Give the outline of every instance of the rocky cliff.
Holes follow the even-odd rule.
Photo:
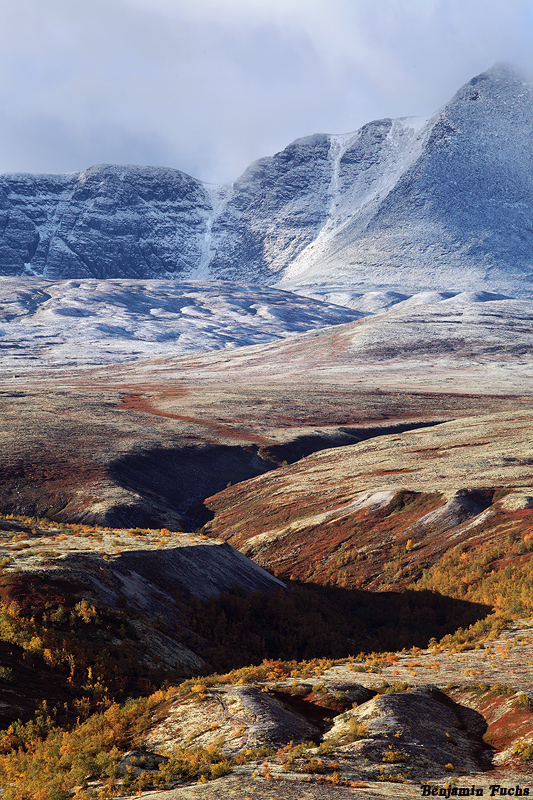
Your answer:
[[[531,212],[533,203],[532,90],[508,65],[497,65],[468,82],[443,109],[427,119],[384,119],[369,123],[356,132],[339,136],[319,134],[299,139],[274,156],[256,161],[230,186],[208,186],[177,170],[151,167],[101,165],[70,175],[5,175],[0,178],[0,274],[42,276],[52,278],[167,278],[244,280],[271,285],[280,281],[289,288],[318,283],[421,290],[431,288],[488,289],[527,294],[533,277]]]

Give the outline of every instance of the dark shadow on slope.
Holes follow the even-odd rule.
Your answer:
[[[330,432],[316,432],[300,435],[290,441],[261,448],[259,452],[262,456],[266,456],[279,464],[283,461],[294,463],[302,458],[324,449],[355,444],[372,438],[435,426],[451,420],[449,419],[442,419],[437,421],[402,423],[361,427],[357,426],[342,426]]]
[[[75,698],[94,691],[87,684],[88,669],[101,677],[111,700],[141,693],[147,680],[152,687],[165,680],[173,681],[194,674],[199,668],[181,661],[184,647],[203,660],[205,674],[258,664],[265,659],[288,661],[346,657],[357,653],[427,646],[432,636],[438,639],[485,617],[492,609],[484,605],[449,598],[434,592],[371,592],[306,584],[291,583],[287,590],[279,589],[262,570],[258,575],[254,564],[228,546],[199,545],[194,555],[193,548],[129,551],[108,560],[99,553],[71,553],[50,563],[47,568],[32,572],[4,572],[0,581],[1,597],[19,632],[21,644],[25,649],[38,633],[44,649],[28,656],[27,667],[35,670],[35,680],[42,686],[42,698],[58,703],[65,692]],[[30,693],[25,707],[17,711],[12,689],[31,683],[31,677],[16,654],[12,654],[14,684],[0,685],[0,701],[5,699],[15,718],[28,712],[34,697]],[[193,554],[197,573],[208,554],[202,586],[197,587],[202,598],[206,588],[223,590],[206,601],[193,595],[195,577],[190,567]],[[152,631],[166,642],[165,653],[151,650],[152,642],[142,631]],[[62,655],[46,666],[45,650],[57,651]],[[155,660],[151,668],[143,659],[145,655]],[[42,683],[50,680],[50,690]]]
[[[21,647],[1,641],[0,646],[0,659],[2,667],[2,675],[0,679],[0,730],[7,726],[16,719],[28,720],[33,717],[36,708],[45,698],[49,707],[59,709],[59,720],[67,717],[68,704],[72,702],[72,694],[54,672],[53,668]],[[70,721],[76,718],[70,715]]]
[[[70,554],[58,561],[56,579],[69,581],[77,587],[76,603],[85,590],[92,601],[133,609],[147,619],[155,620],[175,642],[184,645],[206,662],[206,670],[218,672],[259,663],[264,659],[303,660],[327,657],[341,658],[363,652],[391,651],[415,647],[426,648],[430,641],[466,628],[493,612],[491,606],[453,598],[431,591],[375,592],[292,581],[284,588],[267,572],[228,545],[199,544],[177,548],[126,551],[106,562],[100,555]],[[49,576],[41,573],[41,581],[48,583]]]
[[[124,552],[113,561],[113,570],[117,573],[134,573],[172,597],[183,592],[199,598],[217,597],[222,592],[234,586],[239,586],[239,592],[245,593],[256,592],[263,596],[267,593],[280,591],[284,594],[285,588],[283,582],[276,578],[228,544],[196,544],[178,547],[153,550],[130,550]],[[126,598],[129,603],[135,605],[135,595]]]
[[[213,513],[205,507],[203,500],[228,486],[262,474],[278,467],[282,462],[293,463],[306,456],[324,449],[349,445],[374,437],[438,425],[443,421],[421,423],[419,422],[366,427],[344,427],[297,436],[287,442],[259,447],[254,445],[193,444],[172,448],[136,449],[109,464],[108,472],[113,481],[123,488],[134,493],[148,502],[129,506],[118,505],[107,512],[105,524],[119,526],[164,527],[165,510],[183,517],[185,529],[192,530],[200,527],[213,518]]]
[[[418,687],[418,693],[427,693],[437,699],[453,711],[457,718],[457,727],[467,735],[470,741],[471,754],[481,770],[485,771],[493,768],[492,759],[496,749],[483,740],[488,727],[487,721],[478,711],[458,703],[436,687]]]
[[[149,450],[135,450],[112,462],[108,468],[109,476],[121,487],[137,494],[159,507],[181,515],[185,520],[190,531],[200,527],[214,516],[202,505],[205,498],[233,484],[261,474],[278,466],[275,462],[261,456],[256,445],[232,446],[213,444],[198,444],[173,448],[157,448]],[[141,525],[137,518],[125,521],[128,509],[117,509],[121,514],[121,524]],[[143,522],[145,526],[159,527],[159,520],[151,520],[149,510]]]
[[[438,639],[461,628],[466,628],[491,613],[492,608],[486,605],[454,599],[431,591],[371,592],[307,583],[290,582],[288,592],[268,595],[256,592],[247,595],[238,587],[204,603],[190,596],[182,604],[186,627],[195,633],[186,643],[217,671],[258,663],[264,659],[303,660],[326,657],[341,658],[361,652],[390,651],[413,647],[426,648],[432,638]]]

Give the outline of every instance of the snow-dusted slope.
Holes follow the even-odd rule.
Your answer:
[[[466,368],[454,391],[474,380],[472,391],[487,390],[498,393],[502,385],[516,393],[530,391],[532,342],[533,302],[480,291],[458,293],[429,291],[410,295],[398,292],[334,293],[336,301],[345,300],[353,307],[343,308],[275,289],[221,282],[94,280],[45,281],[39,278],[0,280],[0,371],[3,376],[60,368],[137,361],[148,376],[170,360],[176,370],[175,356],[183,356],[176,375],[190,363],[207,365],[231,384],[253,364],[250,381],[283,375],[314,377],[334,382],[351,376],[354,385],[387,383],[425,387],[436,370],[450,391],[457,374]]]
[[[309,290],[318,284],[412,293],[427,290],[487,290],[528,296],[533,289],[533,90],[507,65],[497,65],[468,82],[443,109],[427,119],[385,119],[369,123],[353,134],[335,135],[318,134],[299,139],[274,156],[256,161],[230,186],[208,186],[175,169],[98,165],[78,174],[60,176],[7,175],[0,177],[0,274],[44,276],[50,278],[132,278],[227,279]]]
[[[359,319],[364,313],[312,300],[279,290],[220,282],[203,282],[96,280],[45,281],[41,279],[5,278],[0,284],[0,363],[3,371],[74,365],[100,364],[161,355],[175,355],[198,350],[213,350],[267,342],[296,333]]]
[[[339,249],[343,249],[347,241],[359,237],[402,176],[421,155],[433,120],[406,118],[394,120],[387,119],[371,122],[355,133],[342,137],[330,136],[332,171],[331,183],[328,188],[329,202],[327,221],[313,242],[309,245],[293,260],[284,273],[285,281],[289,283],[324,278],[324,271],[315,268],[336,253],[334,274],[338,271],[340,276],[351,280],[352,276],[345,273],[346,263],[340,258]]]
[[[368,148],[361,143],[364,128],[359,133],[359,151],[356,171],[349,162],[342,166],[350,150],[341,158],[341,171],[350,186],[364,174],[369,173],[369,191],[358,212],[320,233],[315,243],[302,252],[285,271],[283,285],[344,278],[348,283],[407,289],[452,288],[465,290],[479,287],[514,292],[530,292],[533,288],[533,139],[533,91],[506,65],[497,65],[466,84],[444,108],[415,131],[408,121],[381,121],[365,127],[374,131],[376,145]],[[372,181],[372,160],[380,158],[381,181]]]
[[[520,396],[533,394],[533,300],[508,298],[484,292],[466,292],[443,298],[443,293],[424,292],[351,323],[308,332],[253,347],[236,348],[223,354],[211,353],[136,364],[137,376],[150,376],[150,380],[174,380],[178,377],[201,384],[222,380],[230,384],[251,385],[291,383],[299,391],[305,382],[318,386],[349,385],[355,396],[362,391],[420,392],[427,410],[435,407],[427,392],[462,395],[514,395],[517,403]],[[392,400],[390,396],[383,401],[386,416]]]
[[[171,275],[179,278],[195,269],[201,262],[204,249],[205,229],[212,205],[210,196],[201,183],[176,170],[148,167],[99,165],[71,175],[5,175],[0,177],[0,272],[4,275],[35,275],[53,279],[90,277],[161,278]]]

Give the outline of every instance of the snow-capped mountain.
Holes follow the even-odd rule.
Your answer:
[[[48,278],[221,279],[281,286],[298,291],[324,285],[414,292],[435,289],[500,291],[528,295],[533,287],[533,92],[509,66],[498,64],[465,84],[444,108],[427,119],[385,119],[369,123],[353,134],[339,135],[318,134],[295,141],[277,155],[254,162],[233,185],[210,186],[174,169],[103,165],[70,175],[5,175],[0,178],[0,274],[44,276]]]

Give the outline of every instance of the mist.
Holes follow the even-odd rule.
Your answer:
[[[352,0],[119,0],[18,0],[17,5],[4,1],[0,34],[0,172],[71,172],[99,163],[148,164],[177,168],[211,183],[234,181],[251,161],[279,150],[298,137],[318,132],[340,133],[355,130],[373,118],[427,115],[444,105],[462,84],[497,61],[509,61],[532,76],[533,9],[530,0]]]

